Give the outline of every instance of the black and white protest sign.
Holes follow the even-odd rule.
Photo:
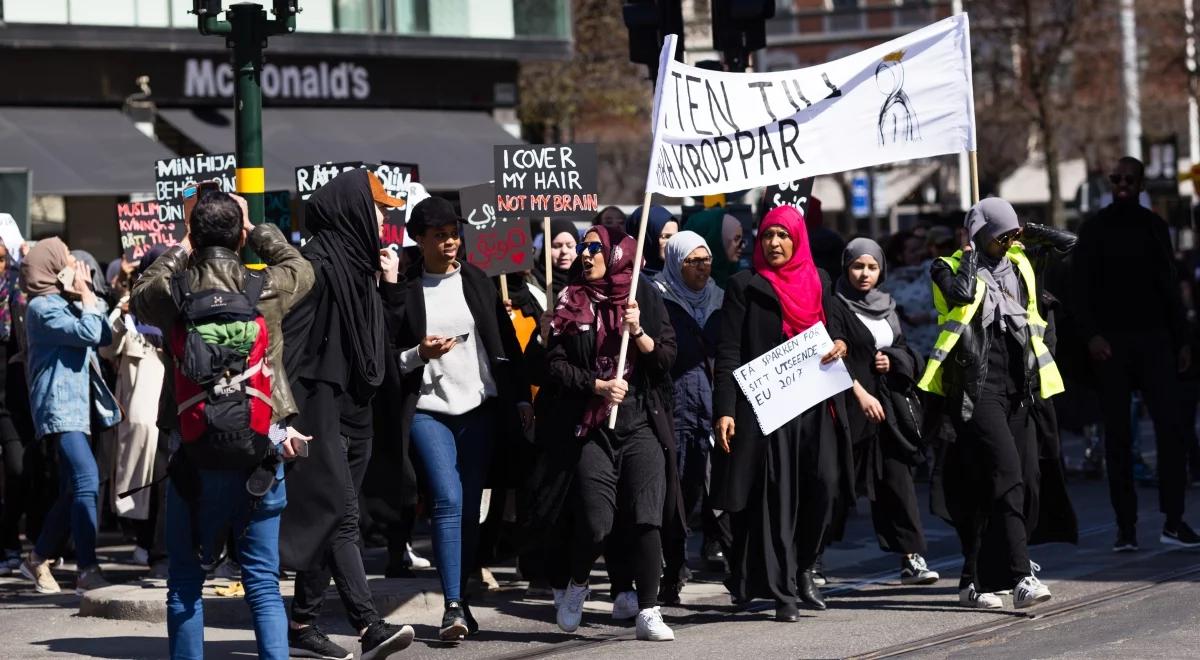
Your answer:
[[[597,166],[596,148],[594,144],[563,144],[559,145],[499,145],[494,147],[494,160],[497,216],[501,218],[559,216],[589,217],[598,211]]]
[[[798,70],[763,73],[736,73],[701,69],[673,60],[676,37],[669,34],[661,54],[653,117],[654,137],[646,191],[677,197],[742,190],[886,163],[974,150],[976,144],[969,44],[969,26],[966,14],[958,14],[889,42],[831,62]]]
[[[468,262],[482,269],[491,277],[506,273],[528,271],[535,267],[535,257],[529,222],[526,218],[498,218],[495,209],[497,199],[494,184],[485,183],[460,190],[460,205],[462,216],[466,221],[463,227],[463,245]]]
[[[834,395],[852,387],[853,382],[843,361],[838,360],[826,365],[821,364],[822,357],[828,353],[833,344],[823,323],[818,323],[735,370],[734,377],[756,416],[763,434],[770,434],[810,408]]]
[[[363,163],[358,161],[351,162],[327,163],[295,167],[296,188],[301,200],[305,201],[318,189],[343,172],[364,167]]]
[[[411,184],[419,182],[419,169],[417,164],[382,161],[377,165],[364,165],[375,173],[380,180],[385,191],[391,196],[406,202],[406,207],[388,208],[382,239],[385,244],[404,244],[405,240],[404,226],[408,211],[407,206]]]
[[[220,182],[220,187],[223,192],[236,192],[236,156],[232,153],[210,155],[199,155],[156,161],[155,170],[155,195],[158,206],[159,219],[164,223],[178,223],[181,227],[184,223],[183,190],[188,181],[199,182],[216,179]]]
[[[797,209],[803,214],[807,215],[808,203],[812,193],[814,179],[807,178],[768,186],[765,190],[762,204],[760,206],[760,215],[764,214],[774,208],[781,206],[791,206]]]

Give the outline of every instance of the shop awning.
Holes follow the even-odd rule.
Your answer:
[[[173,153],[137,130],[131,121],[118,110],[89,108],[0,107],[0,168],[31,169],[34,193],[66,195],[124,195],[135,192],[152,192],[154,188],[154,164],[156,160],[174,157]]]
[[[267,190],[294,190],[294,167],[327,162],[378,162],[383,160],[413,163],[419,165],[421,182],[430,190],[455,190],[493,179],[493,145],[519,143],[484,112],[366,109],[268,108],[263,111],[263,145]],[[232,110],[195,111],[187,109],[160,110],[161,117],[209,153],[234,152],[234,134]]]

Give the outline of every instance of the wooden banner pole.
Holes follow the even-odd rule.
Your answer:
[[[544,258],[545,278],[546,310],[552,311],[556,308],[553,288],[551,246],[553,237],[550,236],[551,228],[551,220],[549,216],[543,217],[543,248]]]
[[[971,183],[971,187],[972,203],[977,205],[980,201],[980,195],[977,156],[977,151],[973,150],[969,152],[969,160]]]
[[[644,253],[645,238],[647,230],[649,209],[651,204],[652,192],[647,192],[644,198],[638,232],[633,272],[629,297],[629,302],[635,302]],[[627,357],[630,336],[628,327],[623,327],[619,356],[615,378],[621,378],[623,374]],[[615,429],[618,411],[618,406],[614,405],[610,415],[609,424],[609,429]]]
[[[509,293],[506,274],[502,273],[500,276],[500,292],[502,301],[506,302],[509,301]]]

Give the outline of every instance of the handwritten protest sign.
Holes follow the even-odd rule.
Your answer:
[[[811,197],[814,181],[811,177],[794,181],[771,185],[766,188],[764,193],[763,202],[760,206],[761,212],[765,213],[779,206],[791,206],[799,210],[802,214],[807,215],[808,203]]]
[[[827,365],[820,365],[821,359],[832,348],[832,342],[823,323],[819,323],[737,369],[734,373],[735,379],[754,411],[763,434],[770,434],[807,410],[830,397],[851,387],[853,382],[843,361],[839,360]]]
[[[969,26],[966,14],[959,14],[885,43],[831,62],[797,70],[760,73],[713,72],[673,60],[676,37],[669,34],[662,51],[653,115],[654,136],[646,191],[677,197],[743,190],[775,183],[888,163],[974,150],[976,142],[971,71]]]
[[[232,153],[210,155],[199,155],[156,161],[155,172],[156,182],[155,195],[158,206],[159,219],[164,223],[174,223],[182,227],[184,221],[184,213],[182,192],[188,181],[199,182],[214,179],[219,180],[221,190],[227,192],[236,192],[236,156]]]
[[[295,167],[296,189],[302,201],[307,201],[315,191],[343,172],[364,167],[362,162],[355,161],[351,162],[326,163]]]
[[[367,165],[379,178],[385,191],[393,197],[406,201],[406,207],[389,208],[385,222],[382,239],[384,244],[405,244],[404,226],[407,215],[407,204],[412,184],[419,182],[419,167],[415,164],[383,161],[378,165]]]
[[[161,207],[160,203],[151,201],[129,202],[117,204],[117,214],[123,257],[131,261],[138,261],[154,245],[174,245],[183,239],[185,228],[184,221],[165,222],[160,219]]]
[[[535,266],[534,249],[528,220],[523,218],[497,218],[495,210],[496,196],[493,183],[485,183],[460,190],[460,200],[462,216],[467,221],[463,229],[463,238],[468,262],[482,269],[490,276],[530,270]]]
[[[597,165],[596,146],[592,144],[565,144],[561,145],[499,145],[494,147],[494,160],[497,218],[560,216],[590,217],[598,211]]]

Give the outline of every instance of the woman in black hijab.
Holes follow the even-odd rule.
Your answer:
[[[331,642],[316,626],[331,577],[335,579],[349,622],[361,635],[362,651],[380,659],[409,645],[414,637],[412,627],[392,625],[377,615],[361,559],[358,500],[373,444],[372,398],[383,381],[385,368],[385,315],[380,292],[387,287],[397,287],[399,258],[392,250],[384,249],[380,238],[385,208],[404,206],[404,202],[389,197],[376,177],[364,169],[343,173],[320,189],[305,203],[305,221],[313,236],[301,251],[313,266],[315,282],[308,296],[284,319],[285,365],[300,413],[290,425],[312,438],[309,457],[296,461],[289,478],[289,504],[282,517],[280,543],[281,564],[297,570],[288,639],[292,650],[346,657],[349,653]]]
[[[920,458],[920,410],[912,408],[907,395],[913,395],[920,365],[918,356],[907,346],[892,297],[878,287],[886,280],[887,267],[882,248],[873,240],[860,237],[849,242],[843,252],[841,274],[835,286],[834,303],[843,307],[844,332],[849,350],[845,362],[854,382],[852,391],[856,405],[847,405],[848,422],[854,444],[856,483],[869,499],[873,524],[881,550],[901,554],[901,583],[907,585],[935,584],[940,575],[929,569],[922,555],[927,549],[911,471]],[[902,406],[893,404],[901,396]]]

